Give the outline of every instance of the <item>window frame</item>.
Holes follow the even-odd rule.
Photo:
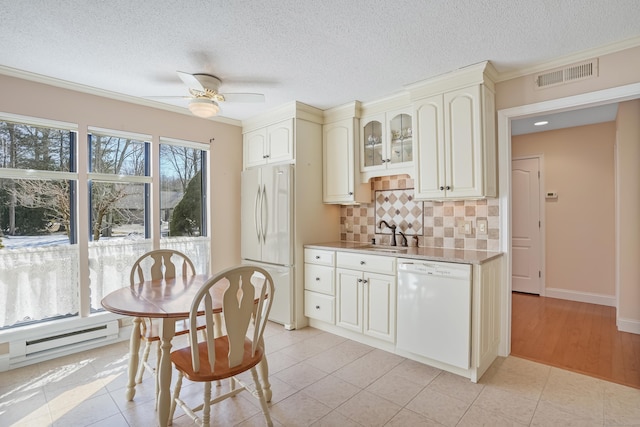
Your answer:
[[[145,239],[149,239],[153,248],[157,249],[162,246],[159,216],[160,204],[160,148],[162,144],[193,148],[201,151],[200,168],[202,175],[202,228],[199,236],[209,238],[211,212],[209,204],[209,169],[211,145],[205,143],[91,126],[82,127],[75,123],[0,112],[0,120],[23,125],[46,128],[59,129],[71,132],[72,136],[70,151],[70,168],[69,172],[0,168],[0,178],[19,179],[67,180],[71,182],[70,189],[70,207],[72,211],[70,230],[72,237],[69,242],[78,248],[78,260],[79,266],[78,287],[79,307],[76,315],[51,322],[46,319],[27,328],[40,328],[43,331],[55,331],[68,326],[63,325],[92,323],[102,319],[117,319],[123,317],[109,312],[91,313],[90,298],[91,288],[89,266],[89,243],[92,237],[91,228],[90,192],[89,183],[94,181],[143,183],[145,187]],[[122,137],[145,142],[145,176],[105,174],[90,171],[91,164],[89,144],[93,134]],[[5,338],[19,334],[25,328],[17,327],[0,330],[0,337]],[[211,256],[211,249],[209,240],[209,261]]]

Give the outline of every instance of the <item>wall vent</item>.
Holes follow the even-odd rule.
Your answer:
[[[598,75],[598,59],[594,59],[588,61],[577,63],[561,68],[542,73],[535,76],[535,88],[540,89],[595,77]]]

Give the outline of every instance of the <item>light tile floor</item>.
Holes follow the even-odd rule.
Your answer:
[[[619,385],[513,357],[499,358],[477,385],[461,377],[352,341],[311,328],[287,332],[280,325],[270,324],[265,335],[273,394],[271,415],[276,426],[536,426],[599,426],[640,425],[640,390]],[[148,374],[138,387],[134,401],[128,403],[123,396],[127,375],[128,343],[122,342],[82,353],[6,372],[0,374],[0,426],[154,426],[154,378]],[[246,392],[217,405],[212,411],[215,426],[256,426],[265,424],[257,401]],[[201,385],[184,382],[183,398],[195,402],[201,399]],[[173,425],[180,426],[192,425],[188,417],[178,410]],[[176,340],[176,345],[187,344]]]

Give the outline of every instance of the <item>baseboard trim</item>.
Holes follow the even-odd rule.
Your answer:
[[[580,302],[602,305],[616,307],[616,297],[607,295],[584,292],[580,292],[556,288],[545,288],[545,296],[548,297]]]
[[[640,320],[630,319],[626,319],[618,318],[616,322],[617,327],[619,331],[631,333],[636,334],[640,334]]]

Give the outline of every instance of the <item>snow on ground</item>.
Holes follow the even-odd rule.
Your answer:
[[[0,237],[0,240],[6,249],[16,249],[65,245],[69,245],[69,237],[63,232],[61,233],[53,233],[45,235],[33,236],[12,236],[4,235]],[[122,234],[114,234],[111,238],[103,237],[99,240],[120,239],[140,239],[144,238],[144,229],[141,233],[137,230]]]

